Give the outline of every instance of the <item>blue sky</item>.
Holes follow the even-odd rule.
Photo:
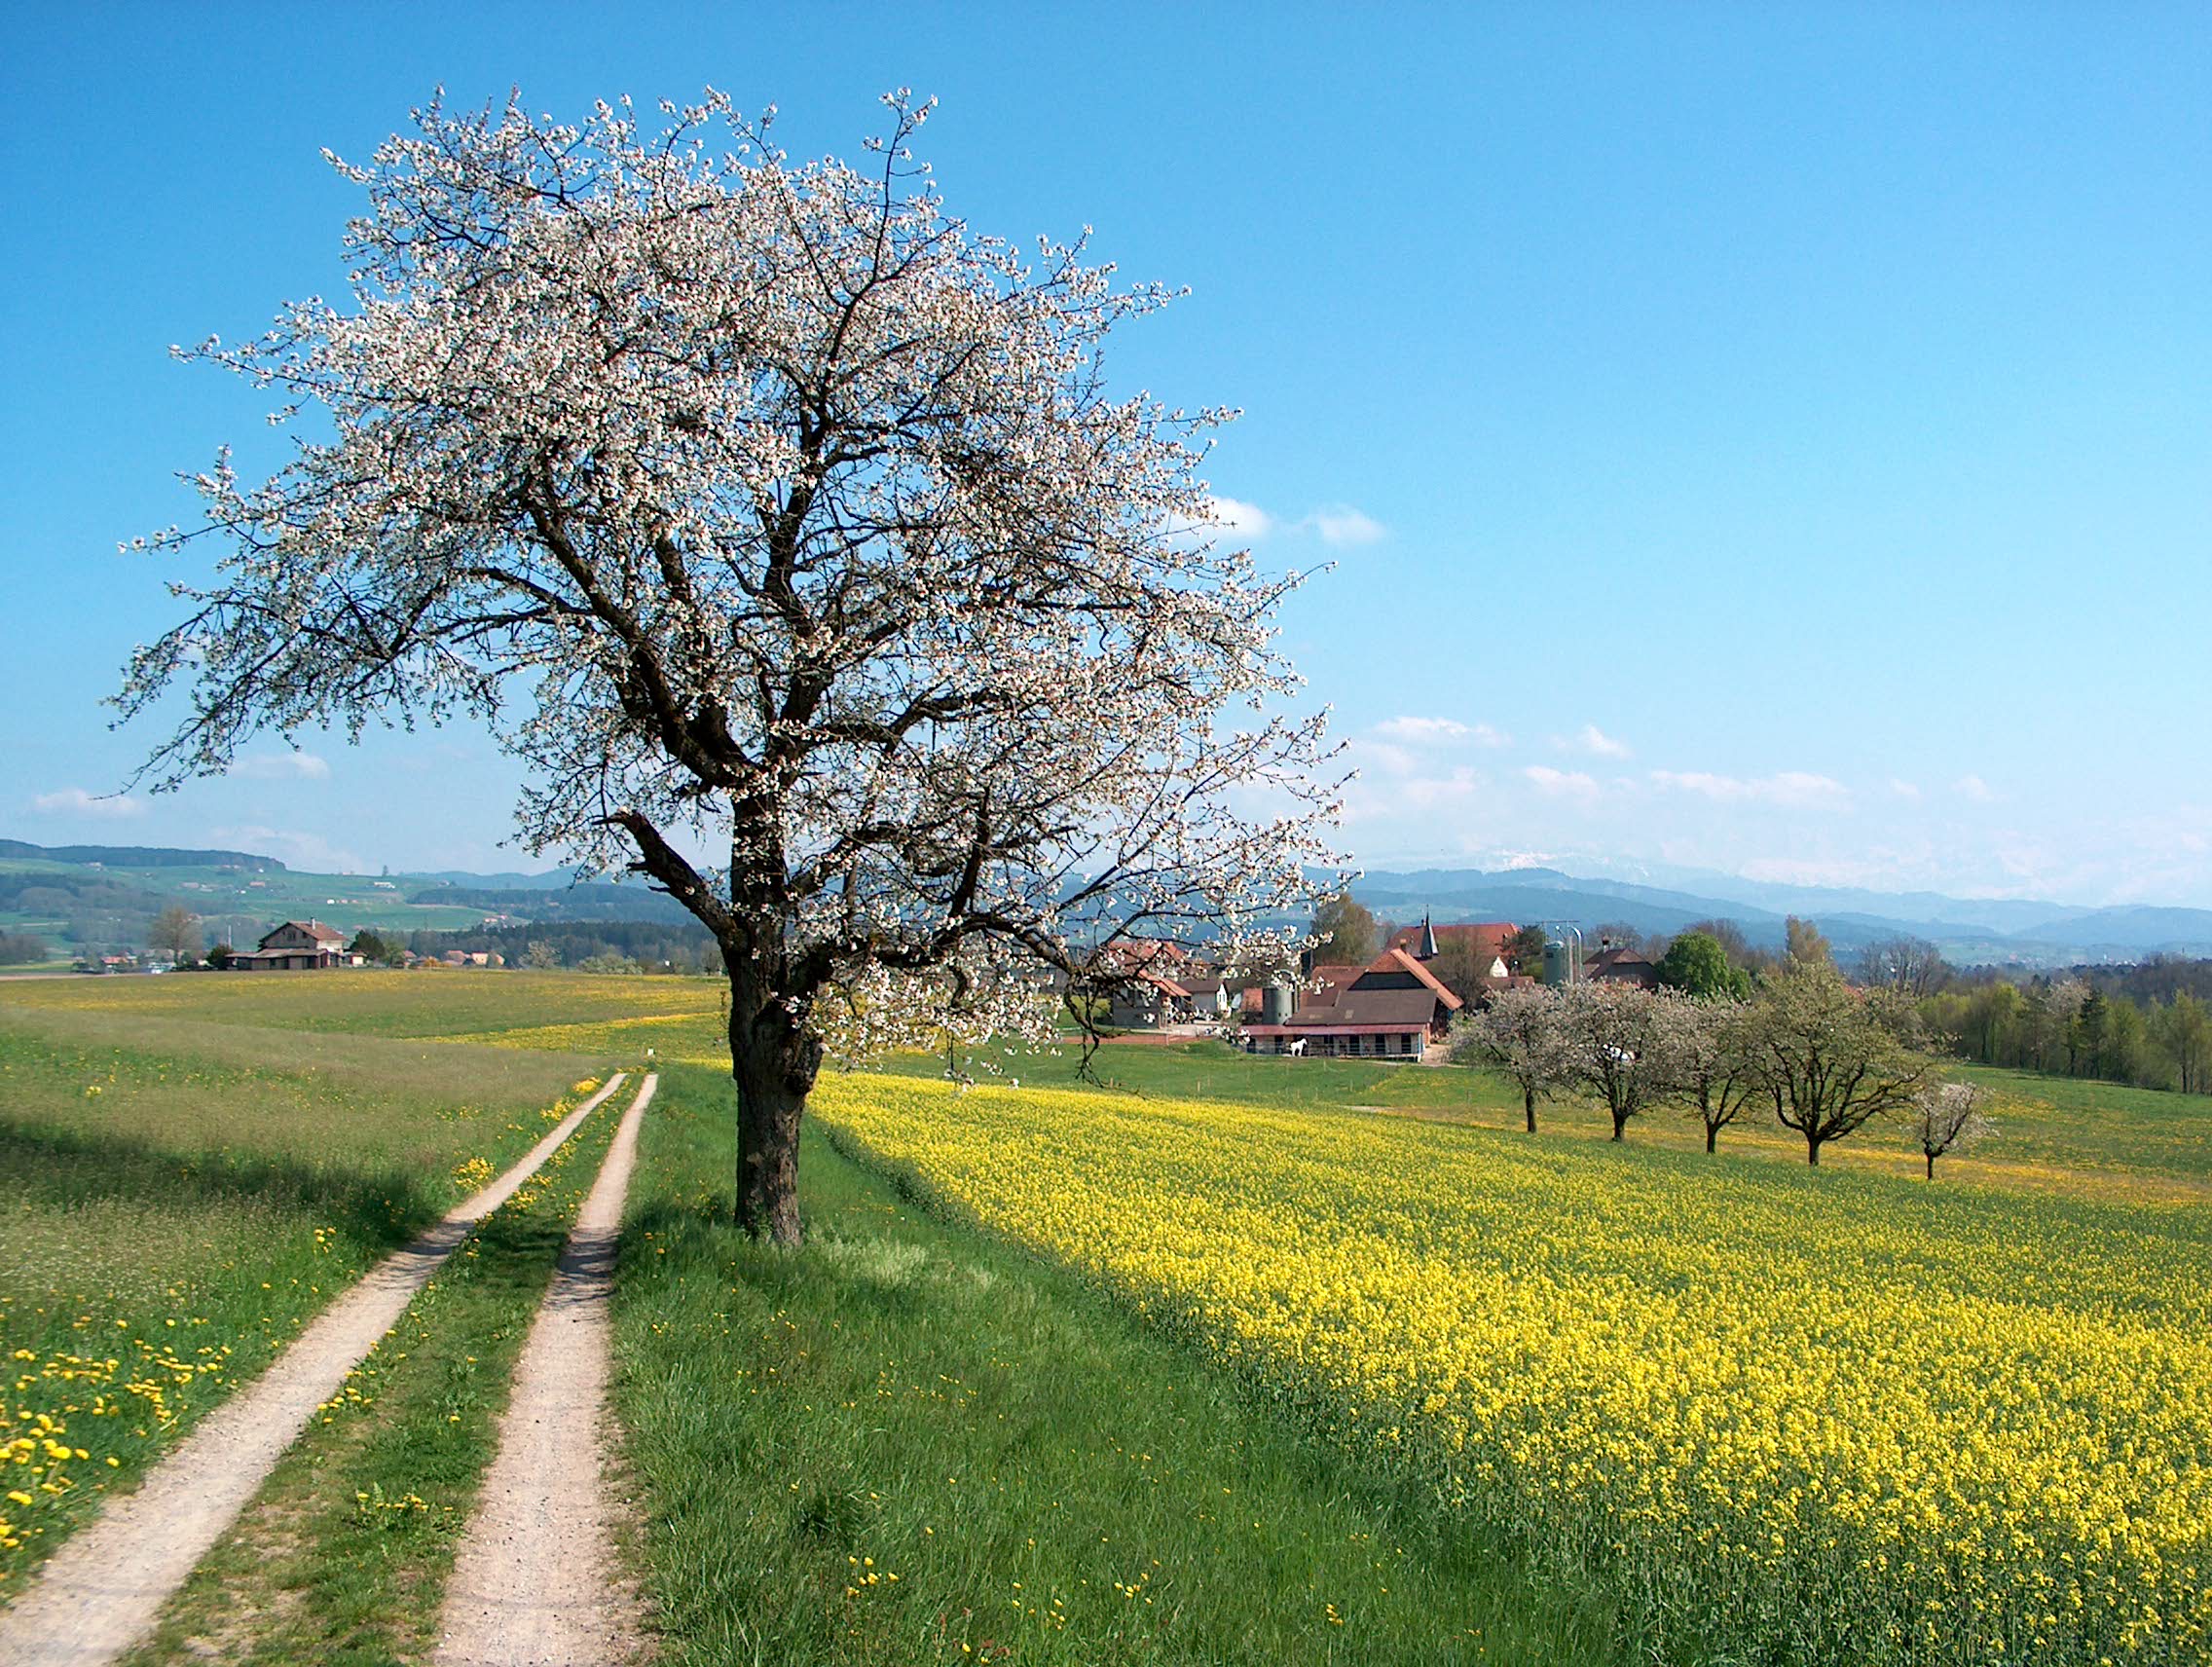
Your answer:
[[[1292,605],[1285,640],[1363,768],[1345,840],[1368,866],[1549,859],[1579,870],[1712,869],[1789,880],[2212,906],[2212,33],[2193,9],[2020,7],[1157,8],[395,6],[14,9],[0,75],[14,116],[7,128],[0,574],[11,631],[0,663],[0,836],[248,845],[307,866],[539,867],[506,849],[512,775],[472,732],[273,743],[231,776],[156,800],[108,798],[155,735],[109,732],[99,706],[127,651],[170,619],[161,565],[114,546],[192,511],[173,476],[235,440],[245,463],[272,461],[260,401],[214,371],[170,363],[166,344],[258,329],[282,298],[340,288],[336,238],[355,200],[316,153],[365,154],[441,82],[463,104],[520,86],[536,108],[576,114],[595,96],[682,97],[711,83],[750,109],[773,100],[792,152],[853,151],[897,84],[941,98],[924,140],[950,204],[980,229],[1019,237],[1094,225],[1100,254],[1194,293],[1116,343],[1110,368],[1124,387],[1243,408],[1209,470],[1272,565],[1337,564]]]

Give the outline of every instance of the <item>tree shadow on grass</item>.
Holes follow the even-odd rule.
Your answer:
[[[63,1210],[110,1201],[150,1201],[204,1206],[234,1202],[301,1213],[381,1252],[405,1243],[444,1214],[451,1201],[430,1197],[420,1181],[396,1166],[351,1171],[286,1159],[167,1149],[114,1131],[92,1134],[0,1124],[0,1174],[8,1177],[6,1193],[37,1208]]]

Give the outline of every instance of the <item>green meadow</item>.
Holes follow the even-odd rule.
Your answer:
[[[0,996],[0,1335],[18,1441],[0,1509],[0,1591],[14,1584],[114,1487],[126,1487],[210,1406],[254,1375],[330,1299],[541,1137],[546,1116],[600,1060],[507,1050],[459,1048],[79,1008],[25,1008]]]
[[[630,1559],[669,1662],[1610,1661],[1629,1658],[1620,1614],[1508,1532],[1440,1506],[1420,1478],[1336,1444],[1096,1278],[948,1213],[851,1136],[811,1126],[803,1171],[811,1242],[795,1256],[754,1247],[729,1226],[732,1141],[719,987],[708,981],[476,972],[37,981],[0,985],[0,1342],[14,1357],[10,1416],[33,1444],[10,1480],[0,1593],[276,1351],[339,1289],[535,1140],[579,1084],[618,1067],[663,1069],[631,1194],[614,1312]],[[417,1661],[490,1444],[514,1350],[619,1105],[584,1125],[545,1187],[488,1220],[299,1444],[169,1610],[139,1661]],[[2154,1237],[2194,1222],[2212,1183],[2212,1100],[1976,1070],[1999,1092],[2000,1139],[1938,1171],[1977,1211],[2046,1218],[2121,1209]],[[1075,1050],[997,1058],[1022,1085],[1259,1108],[1309,1119],[1388,1120],[1456,1162],[1520,1126],[1518,1096],[1487,1072],[1247,1057],[1214,1043],[1112,1045],[1093,1061],[1102,1089],[1077,1084]],[[1668,1172],[1705,1173],[1695,1125],[1662,1112],[1632,1125],[1628,1154],[1596,1149],[1608,1125],[1591,1105],[1547,1103],[1541,1143],[1594,1175],[1658,1146]],[[1921,1196],[1902,1143],[1876,1130],[1836,1149],[1850,1208]],[[1755,1127],[1724,1132],[1720,1163],[1801,1164],[1795,1144]],[[940,1057],[878,1060],[891,1076],[940,1076]]]

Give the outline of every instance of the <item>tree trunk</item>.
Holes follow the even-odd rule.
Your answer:
[[[1935,1160],[1936,1156],[1933,1153],[1926,1153],[1926,1177],[1929,1181],[1933,1181]]]
[[[798,1144],[802,1113],[822,1062],[822,1044],[793,1025],[780,1000],[771,999],[750,1014],[734,978],[729,1038],[738,1102],[738,1153],[736,1178],[736,1219],[749,1236],[794,1248],[803,1241],[797,1192]]]
[[[1706,1127],[1706,1152],[1710,1155],[1714,1154],[1716,1150],[1717,1126],[1708,1123]]]
[[[1818,1167],[1820,1161],[1819,1156],[1821,1141],[1818,1136],[1808,1133],[1807,1137],[1808,1147],[1808,1166]]]
[[[1536,1098],[1534,1090],[1525,1087],[1524,1092],[1526,1126],[1526,1131],[1532,1134],[1536,1131]]]
[[[1628,1115],[1615,1110],[1612,1115],[1613,1129],[1611,1139],[1616,1143],[1624,1140]]]

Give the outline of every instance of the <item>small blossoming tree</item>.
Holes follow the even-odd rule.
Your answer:
[[[1456,1062],[1494,1064],[1523,1093],[1526,1131],[1537,1132],[1536,1102],[1568,1085],[1569,1044],[1562,1021],[1561,1001],[1555,990],[1541,985],[1523,985],[1496,991],[1482,1010],[1460,1016],[1452,1028],[1452,1056]]]
[[[1932,1182],[1936,1159],[1956,1151],[1964,1151],[1996,1133],[1996,1125],[1987,1117],[1987,1093],[1980,1085],[1965,1082],[1938,1082],[1925,1085],[1912,1102],[1907,1119],[1907,1135],[1924,1158],[1926,1178]]]
[[[1297,680],[1273,644],[1275,608],[1291,585],[1217,540],[1200,466],[1210,430],[1232,414],[1108,396],[1100,354],[1111,327],[1165,304],[1159,287],[1119,288],[1078,242],[1021,253],[950,216],[907,142],[930,111],[900,93],[866,167],[788,161],[717,94],[646,130],[624,103],[572,127],[506,108],[462,118],[434,103],[362,167],[332,161],[369,199],[347,234],[350,296],[291,305],[260,341],[192,351],[321,419],[278,473],[250,485],[223,459],[199,480],[205,524],[141,542],[169,550],[204,534],[225,552],[177,628],[135,652],[118,704],[128,717],[182,685],[191,714],[146,765],[157,787],[222,769],[255,731],[461,719],[483,722],[527,768],[520,835],[591,871],[627,866],[682,903],[716,938],[730,981],[728,1031],[738,1106],[737,1217],[753,1233],[797,1242],[797,1130],[826,1051],[1049,1032],[1054,992],[1080,1014],[1130,965],[1125,938],[1211,940],[1232,963],[1282,957],[1335,812],[1320,720],[1273,716]]]
[[[1560,1032],[1563,1067],[1567,1079],[1604,1102],[1612,1123],[1612,1140],[1623,1141],[1629,1122],[1678,1087],[1686,1050],[1697,1020],[1692,1001],[1676,991],[1610,982],[1586,982],[1567,985],[1556,992],[1556,1021]]]

